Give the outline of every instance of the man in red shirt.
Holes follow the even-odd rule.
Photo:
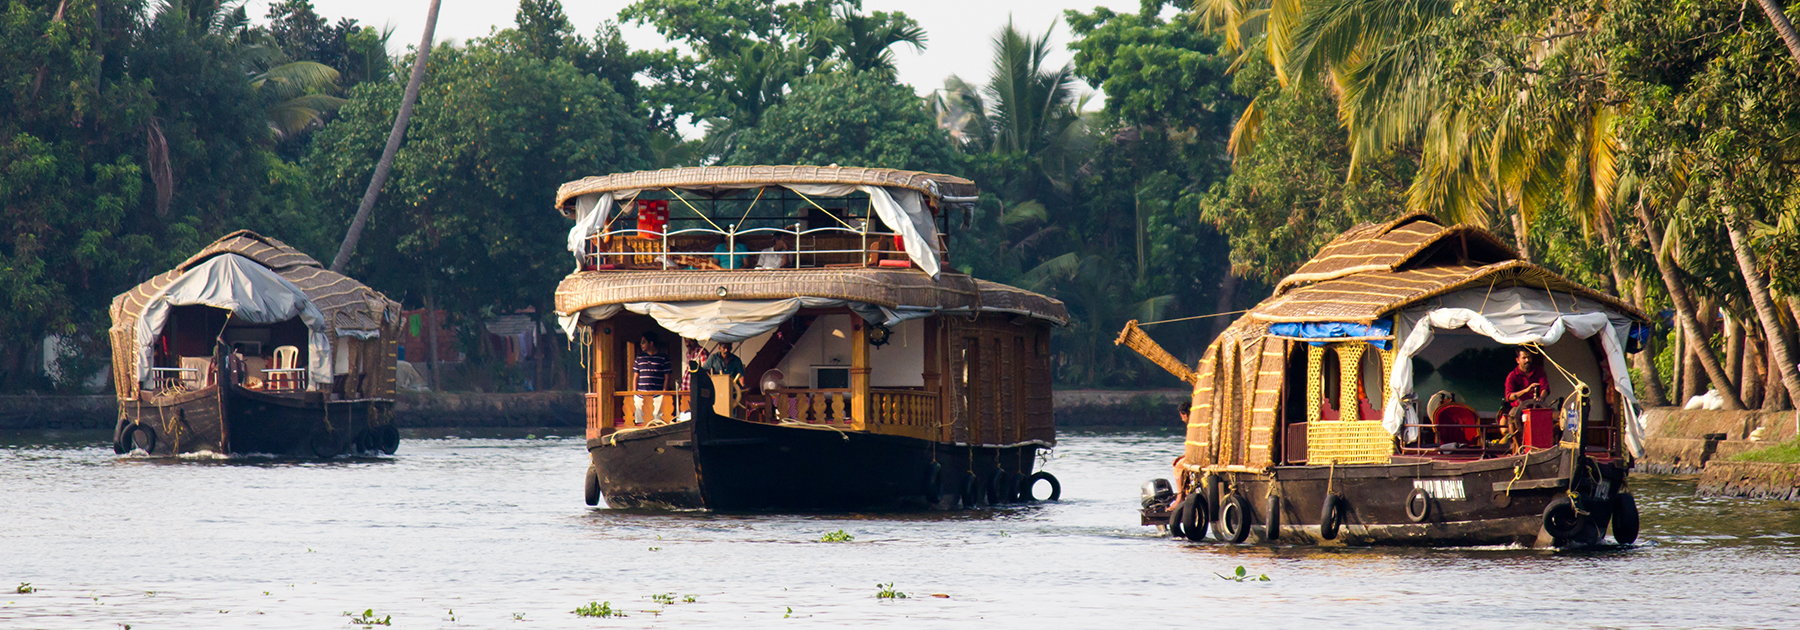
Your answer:
[[[1540,356],[1527,347],[1520,347],[1515,355],[1516,368],[1509,373],[1505,380],[1505,395],[1501,412],[1506,422],[1506,433],[1502,439],[1508,439],[1521,433],[1522,427],[1519,410],[1524,401],[1539,399],[1547,395],[1548,391],[1547,377],[1542,369]]]

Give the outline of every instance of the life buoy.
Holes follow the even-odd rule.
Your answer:
[[[935,505],[941,499],[941,481],[942,465],[934,460],[927,465],[922,494],[925,501],[928,505]]]
[[[157,446],[157,435],[155,429],[146,424],[135,424],[126,429],[124,442],[128,448],[127,453],[133,448],[141,449],[147,454],[153,454]]]
[[[1415,523],[1422,523],[1429,515],[1431,504],[1431,496],[1421,488],[1415,487],[1407,497],[1405,503],[1405,511],[1409,520]]]
[[[1282,501],[1279,495],[1272,494],[1268,497],[1263,536],[1266,542],[1275,542],[1279,540],[1280,522],[1280,513],[1282,506]]]
[[[1216,529],[1221,541],[1233,544],[1240,544],[1246,540],[1250,532],[1252,517],[1248,502],[1243,496],[1235,493],[1224,499],[1220,510],[1219,525]]]
[[[390,424],[384,426],[377,430],[374,442],[382,453],[389,455],[396,453],[400,442],[400,434],[396,426]]]
[[[1048,481],[1051,487],[1051,492],[1046,501],[1059,501],[1061,490],[1059,479],[1046,471],[1037,471],[1021,481],[1019,489],[1021,500],[1031,502],[1040,501],[1036,497],[1034,490],[1038,481],[1042,480]]]
[[[1638,510],[1633,496],[1629,493],[1622,493],[1614,495],[1613,506],[1612,531],[1614,540],[1621,545],[1632,545],[1638,537],[1640,524]]]
[[[1324,540],[1335,540],[1338,536],[1340,527],[1344,518],[1344,499],[1336,493],[1329,493],[1325,497],[1321,511],[1320,530],[1320,537]]]
[[[600,490],[597,467],[590,464],[585,475],[585,494],[584,499],[587,506],[597,506],[600,498]]]
[[[1577,512],[1571,500],[1566,495],[1558,497],[1549,504],[1542,513],[1542,525],[1544,530],[1558,542],[1566,541],[1579,532],[1585,524],[1585,518]]]

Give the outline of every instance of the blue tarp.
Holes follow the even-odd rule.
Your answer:
[[[1277,336],[1319,341],[1313,341],[1311,345],[1323,345],[1327,340],[1362,337],[1392,337],[1393,321],[1390,319],[1376,320],[1372,325],[1347,322],[1334,322],[1276,323],[1270,325],[1270,333]],[[1368,341],[1382,350],[1390,349],[1392,342],[1388,339]]]

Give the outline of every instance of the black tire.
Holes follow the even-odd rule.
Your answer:
[[[1542,527],[1553,539],[1559,543],[1567,541],[1580,532],[1587,525],[1586,518],[1577,512],[1571,500],[1566,496],[1560,496],[1551,502],[1542,513]]]
[[[155,430],[148,425],[140,424],[134,424],[126,430],[124,441],[128,452],[134,449],[141,449],[147,454],[153,454],[156,450],[158,439]]]
[[[383,454],[392,455],[396,453],[399,446],[401,437],[397,427],[390,424],[377,429],[374,442]]]
[[[927,505],[936,505],[941,498],[942,466],[939,462],[933,461],[928,464],[922,487],[922,495]]]
[[[965,478],[963,491],[961,495],[962,507],[965,509],[974,509],[979,507],[982,497],[976,475],[970,473]]]
[[[991,505],[1001,505],[1011,502],[1008,489],[1012,484],[1010,474],[1003,469],[997,468],[988,476],[987,499]]]
[[[122,455],[129,453],[131,450],[131,446],[127,439],[126,432],[131,425],[128,418],[121,417],[118,421],[115,427],[113,447],[115,454]]]
[[[1204,542],[1208,525],[1210,510],[1204,496],[1197,492],[1188,495],[1178,504],[1176,510],[1172,513],[1172,517],[1179,525],[1179,531],[1176,535],[1194,542]]]
[[[1188,506],[1184,496],[1183,499],[1173,502],[1168,509],[1167,527],[1171,537],[1178,539],[1185,538],[1185,526],[1187,519],[1184,509]]]
[[[1051,493],[1045,501],[1059,501],[1061,489],[1059,480],[1053,475],[1045,471],[1038,471],[1022,480],[1019,487],[1021,501],[1032,502],[1040,501],[1036,497],[1034,490],[1038,481],[1042,480],[1048,481],[1051,487]]]
[[[1214,527],[1215,533],[1220,541],[1235,544],[1241,544],[1248,538],[1252,524],[1252,515],[1248,500],[1238,494],[1232,494],[1222,502],[1218,524]]]
[[[324,427],[317,427],[308,439],[308,447],[315,456],[324,459],[331,458],[341,453],[344,446],[338,442],[336,434]]]
[[[600,498],[600,489],[597,468],[591,464],[587,470],[585,477],[585,492],[584,499],[587,506],[598,506]]]
[[[1638,537],[1640,524],[1638,511],[1633,495],[1625,492],[1614,496],[1612,531],[1614,540],[1621,545],[1633,545]]]
[[[1280,529],[1280,514],[1282,506],[1282,501],[1279,495],[1272,495],[1268,498],[1263,535],[1264,541],[1272,543],[1279,541]]]
[[[1326,495],[1321,509],[1320,536],[1323,540],[1335,540],[1338,536],[1344,517],[1344,499],[1339,495],[1332,493]]]
[[[1414,523],[1424,522],[1430,514],[1432,501],[1430,495],[1421,488],[1414,488],[1407,497],[1405,503],[1405,510],[1407,518]]]

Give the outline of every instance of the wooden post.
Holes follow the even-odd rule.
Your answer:
[[[858,316],[852,315],[851,320],[852,365],[850,371],[850,384],[852,391],[851,406],[852,428],[856,430],[866,430],[869,417],[870,387],[870,348],[867,340],[866,323]]]
[[[617,376],[613,359],[616,352],[614,345],[614,323],[603,321],[595,323],[592,342],[593,362],[590,371],[592,381],[590,390],[598,400],[598,414],[589,414],[589,438],[595,438],[611,433],[616,424],[614,398]]]
[[[925,414],[926,421],[932,425],[925,428],[931,440],[949,441],[947,423],[943,421],[947,398],[941,387],[941,371],[939,363],[942,356],[939,351],[941,319],[937,315],[920,320],[923,330],[923,371],[922,375],[924,391],[933,394],[934,407]]]

